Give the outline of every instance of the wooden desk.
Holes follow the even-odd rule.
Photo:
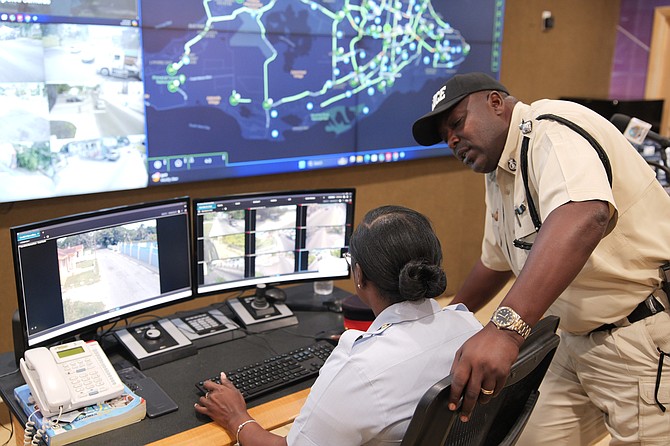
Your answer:
[[[101,444],[157,444],[174,445],[179,444],[230,445],[235,443],[224,430],[195,412],[193,405],[199,396],[194,384],[199,379],[211,376],[213,372],[232,369],[266,359],[268,355],[290,350],[313,342],[315,333],[342,325],[342,315],[331,312],[301,311],[296,314],[301,322],[297,325],[274,330],[202,348],[197,354],[145,370],[145,374],[155,380],[180,407],[177,411],[152,419],[146,418],[140,422],[80,441],[81,446],[95,446]],[[264,427],[270,430],[291,423],[298,414],[306,399],[313,378],[255,400],[251,405],[250,413]],[[14,356],[11,352],[0,355],[0,375],[7,374],[0,382],[0,394],[4,399],[13,415],[13,423],[18,446],[22,444],[25,415],[13,398],[13,389],[25,383],[14,362]],[[111,362],[120,369],[128,362],[124,349],[107,350]]]
[[[286,396],[252,408],[249,411],[252,417],[264,428],[268,430],[273,430],[293,422],[299,413],[309,393],[309,388]],[[227,446],[235,444],[236,439],[228,434],[225,430],[216,424],[212,422],[149,444],[151,446],[201,445],[206,446],[216,445]]]

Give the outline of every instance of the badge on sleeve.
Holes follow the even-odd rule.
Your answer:
[[[360,335],[355,341],[356,344],[360,341],[376,336],[382,335],[384,332],[386,330],[394,324],[392,323],[385,323],[379,327],[376,331],[368,332],[366,332]]]

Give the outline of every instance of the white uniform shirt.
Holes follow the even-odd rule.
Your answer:
[[[419,400],[430,386],[448,375],[456,352],[467,339],[481,329],[481,324],[462,304],[441,308],[433,298],[419,302],[403,302],[392,305],[379,314],[367,331],[350,330],[346,331],[322,368],[300,413],[287,436],[288,446],[310,446],[384,445],[400,443]]]

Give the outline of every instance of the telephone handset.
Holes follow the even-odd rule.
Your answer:
[[[20,369],[43,416],[55,415],[114,398],[123,393],[124,385],[97,341],[75,341],[49,348],[41,347],[28,350],[20,361]]]

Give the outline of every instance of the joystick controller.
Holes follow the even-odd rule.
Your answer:
[[[256,288],[256,292],[253,300],[251,303],[252,308],[256,310],[263,310],[269,308],[270,305],[266,297],[266,293],[267,285],[263,284],[259,284]]]
[[[279,288],[272,287],[262,283],[257,285],[253,296],[241,297],[227,300],[227,303],[240,323],[249,331],[254,332],[258,332],[297,324],[297,319],[288,307],[283,303],[287,297],[285,291]]]

